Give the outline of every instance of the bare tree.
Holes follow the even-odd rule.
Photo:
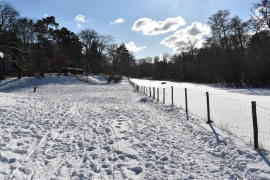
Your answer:
[[[229,17],[230,13],[229,10],[221,10],[211,16],[209,18],[208,24],[210,25],[213,37],[218,40],[219,43],[223,49],[224,50],[228,48],[229,46],[228,42],[229,30]]]
[[[5,2],[0,2],[0,10],[1,14],[0,15],[0,31],[1,33],[10,31],[14,26],[17,18],[19,15],[18,11],[9,3]]]
[[[98,43],[98,49],[99,53],[104,53],[102,52],[106,51],[106,48],[113,43],[114,39],[112,36],[99,35],[97,45]]]
[[[83,45],[83,49],[86,61],[85,64],[85,69],[86,75],[88,75],[91,61],[91,47],[93,44],[93,43],[98,41],[99,34],[95,31],[94,30],[86,29],[87,30],[82,30],[79,34],[79,36]]]
[[[13,37],[16,29],[16,20],[19,15],[18,11],[9,3],[5,2],[0,2],[0,45],[2,46],[0,50],[3,54],[4,55],[3,58],[1,58],[0,57],[1,61],[0,67],[1,65],[0,74],[0,78],[1,80],[5,79],[6,70],[7,54],[8,56],[10,51],[11,45],[11,37]]]
[[[268,27],[269,30],[270,28],[270,1],[268,0],[260,0],[260,2],[256,3],[255,2],[252,9],[251,7],[251,12],[252,12],[254,17],[253,18],[253,25],[257,25],[257,28],[260,29],[264,27]]]
[[[232,35],[236,40],[236,46],[240,46],[241,50],[243,51],[246,45],[248,38],[247,39],[248,28],[248,24],[247,22],[243,22],[238,16],[235,16],[231,19],[230,24],[230,29],[232,33]]]

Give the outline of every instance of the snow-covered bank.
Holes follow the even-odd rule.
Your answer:
[[[93,75],[91,76],[79,76],[78,79],[92,84],[102,84],[107,83],[107,81],[104,76],[100,75]]]
[[[261,155],[234,137],[207,125],[200,120],[191,116],[188,122],[183,110],[160,104],[135,91],[125,79],[119,84],[90,84],[68,77],[55,78],[33,79],[26,78],[20,81],[6,82],[0,86],[0,131],[1,135],[0,142],[0,179],[112,179],[242,179],[268,179],[270,175],[269,165]],[[33,86],[37,86],[37,91],[33,93]]]

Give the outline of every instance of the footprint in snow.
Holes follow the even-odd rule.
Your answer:
[[[17,146],[21,146],[25,144],[21,142],[17,142]]]
[[[104,168],[107,168],[111,166],[108,164],[103,164],[102,167],[102,168],[106,169]]]
[[[105,169],[105,170],[107,173],[107,175],[112,175],[112,170],[110,169]]]
[[[143,171],[142,167],[138,167],[140,166],[131,168],[128,169],[136,173],[136,175],[141,173]]]
[[[143,98],[139,101],[142,102],[144,102],[142,103],[147,102],[147,98]]]
[[[120,168],[124,166],[128,166],[125,164],[117,164],[119,165],[115,165],[119,168]]]
[[[92,151],[96,149],[94,146],[91,146],[86,150],[91,151]]]
[[[19,150],[21,149],[16,149],[16,150],[12,152],[23,155],[24,154],[28,154],[28,151],[23,149]]]
[[[147,168],[149,168],[153,166],[153,164],[151,163],[146,163],[145,166]]]

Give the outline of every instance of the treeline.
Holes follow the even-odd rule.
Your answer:
[[[129,52],[124,43],[119,45],[115,44],[112,36],[108,35],[102,35],[95,31],[90,29],[86,29],[76,34],[64,27],[60,28],[54,16],[47,17],[40,19],[30,19],[25,17],[21,17],[18,12],[11,4],[4,1],[0,2],[0,79],[3,80],[10,73],[9,69],[11,65],[15,73],[18,78],[38,72],[42,75],[47,72],[56,72],[61,73],[62,68],[76,68],[83,69],[86,75],[90,73],[97,73],[116,74],[137,77],[150,77],[156,79],[166,79],[189,82],[206,83],[215,83],[227,86],[270,86],[270,4],[269,0],[261,0],[252,7],[250,12],[254,14],[248,21],[244,21],[237,16],[231,17],[229,10],[221,10],[209,17],[208,25],[211,27],[211,34],[207,38],[202,48],[196,48],[196,41],[190,41],[180,54],[176,54],[172,56],[165,54],[161,57],[157,56],[153,59],[149,57],[135,61],[134,56]]]
[[[225,86],[244,86],[242,85],[261,87],[270,85],[270,4],[269,0],[262,0],[258,3],[255,3],[251,10],[254,16],[249,20],[245,22],[237,16],[231,17],[229,10],[221,10],[209,17],[208,23],[211,29],[211,35],[207,37],[203,47],[199,49],[195,48],[196,41],[194,42],[190,41],[182,52],[171,57],[165,54],[161,58],[156,56],[153,63],[151,58],[140,59],[136,71],[136,77],[151,77],[157,79],[169,79],[188,82],[209,83],[216,83]]]
[[[11,74],[10,67],[15,70],[16,75],[18,78],[38,72],[42,75],[46,72],[56,72],[61,73],[62,68],[67,67],[84,69],[86,75],[90,73],[104,73],[130,75],[130,73],[135,66],[135,57],[129,52],[124,44],[119,45],[115,44],[112,37],[108,35],[102,35],[95,31],[90,29],[86,29],[77,34],[64,27],[58,28],[59,25],[56,21],[54,16],[47,17],[40,19],[30,19],[25,17],[21,17],[16,9],[9,3],[2,1],[0,4],[0,54],[0,79],[3,80],[10,72]]]

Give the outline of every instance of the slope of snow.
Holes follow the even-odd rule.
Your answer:
[[[118,84],[90,84],[68,77],[51,77],[41,79],[25,78],[21,80],[8,80],[0,84],[0,134],[0,179],[146,179],[269,179],[270,173],[268,155],[253,150],[248,146],[234,137],[206,124],[192,116],[187,122],[184,110],[163,105],[135,91],[133,87],[129,85],[127,79]],[[37,87],[37,91],[33,93],[33,86]]]
[[[81,76],[77,78],[80,80],[85,81],[92,84],[102,84],[107,83],[107,81],[103,75],[93,75],[89,76]]]

